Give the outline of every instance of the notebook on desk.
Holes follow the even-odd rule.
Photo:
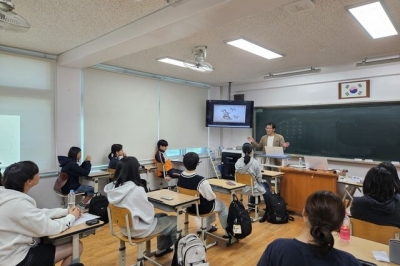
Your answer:
[[[265,154],[276,155],[284,155],[283,148],[284,147],[266,146],[265,147]]]
[[[307,167],[311,169],[322,170],[329,170],[328,166],[328,162],[326,158],[322,157],[304,156],[304,160]]]

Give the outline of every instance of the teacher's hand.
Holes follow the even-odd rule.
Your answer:
[[[247,137],[247,140],[251,142],[250,143],[256,142],[255,141],[253,137]]]
[[[282,145],[282,147],[286,148],[290,146],[290,143],[288,142],[284,142],[280,144]]]

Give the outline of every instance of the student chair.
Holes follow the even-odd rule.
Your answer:
[[[389,246],[389,239],[399,239],[400,232],[400,228],[393,226],[378,225],[373,223],[353,218],[350,218],[350,225],[351,235],[362,238],[381,243]]]
[[[144,266],[144,259],[151,261],[154,265],[163,266],[156,261],[147,256],[152,254],[146,252],[150,252],[151,244],[151,239],[161,235],[162,234],[156,234],[152,235],[142,238],[136,238],[128,237],[123,234],[121,230],[123,227],[126,231],[127,235],[131,235],[131,229],[133,226],[132,215],[128,208],[117,207],[112,204],[109,204],[107,209],[108,213],[110,229],[111,235],[115,236],[119,239],[120,243],[119,252],[119,266],[125,266],[125,243],[127,242],[133,246],[137,246],[137,266]],[[114,231],[114,224],[118,226],[120,230],[117,232]]]
[[[235,178],[236,182],[240,183],[245,184],[250,187],[250,191],[247,193],[239,192],[243,195],[251,196],[255,197],[255,203],[254,207],[249,207],[248,209],[249,213],[253,208],[255,212],[255,216],[252,219],[252,223],[261,219],[258,214],[259,208],[258,204],[259,206],[258,198],[263,195],[262,193],[258,193],[254,191],[254,186],[255,178],[250,174],[242,174],[238,172],[235,173]]]
[[[207,217],[212,216],[210,215],[215,215],[216,212],[213,212],[205,214],[200,214],[199,211],[198,206],[199,202],[198,200],[195,204],[196,208],[196,213],[191,213],[187,211],[185,213],[185,235],[189,234],[188,233],[188,215],[195,216],[197,216],[201,221],[201,237],[200,237],[207,249],[218,244],[217,243],[216,241],[207,245],[206,240],[206,235],[211,235],[215,237],[219,237],[211,233],[207,232]],[[196,190],[189,189],[183,188],[178,186],[177,189],[178,193],[179,193],[191,196],[200,197],[199,192]]]
[[[108,173],[109,171],[110,175],[109,181],[112,182],[114,178],[115,173],[115,169],[109,168],[107,170]]]
[[[162,175],[158,177],[161,179],[160,182],[160,189],[163,189],[163,186],[166,175],[167,177],[167,172],[166,174],[164,163],[160,162],[161,163],[157,162],[156,161],[157,173],[160,172],[162,173]],[[168,189],[171,190],[171,184],[170,186],[171,181],[168,181]]]
[[[59,172],[55,183],[53,189],[56,194],[61,197],[62,200],[60,204],[66,208],[68,207],[68,199],[67,201],[68,194],[64,194],[61,190],[61,189],[66,183],[68,179],[68,175],[67,174],[63,172]],[[79,202],[76,200],[77,198],[78,197],[83,197],[85,193],[81,192],[79,193],[75,193],[75,198],[75,202]]]

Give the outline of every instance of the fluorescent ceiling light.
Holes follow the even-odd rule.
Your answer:
[[[379,59],[375,59],[373,60],[367,61],[367,59],[366,59],[359,63],[356,63],[356,67],[370,66],[373,65],[386,64],[391,63],[400,62],[400,56],[395,56],[395,57]]]
[[[384,9],[379,1],[376,2],[360,6],[349,8],[348,10],[374,39],[390,36],[396,35],[398,34],[396,30]]]
[[[268,75],[264,76],[264,79],[275,78],[281,77],[285,77],[301,75],[321,72],[321,71],[320,67],[319,69],[311,67],[310,69],[296,70],[284,72],[276,73],[269,73]]]
[[[283,55],[278,54],[248,41],[241,38],[236,40],[225,42],[228,44],[244,50],[267,59],[272,59],[282,57]]]
[[[186,68],[186,67],[183,62],[183,61],[178,60],[166,57],[164,58],[157,59],[157,61],[170,64],[181,67]]]

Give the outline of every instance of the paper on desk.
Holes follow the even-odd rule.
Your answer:
[[[74,226],[84,223],[89,220],[98,218],[101,216],[97,216],[92,214],[87,213],[83,213],[80,218],[79,217],[76,221],[75,219],[75,222],[71,225]]]
[[[390,262],[389,258],[386,252],[384,251],[372,251],[374,257],[377,261]]]

